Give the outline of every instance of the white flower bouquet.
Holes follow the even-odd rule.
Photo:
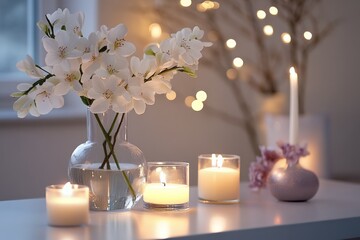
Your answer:
[[[155,104],[155,95],[170,92],[172,87],[170,81],[177,72],[183,72],[194,77],[203,48],[211,46],[211,42],[201,42],[204,32],[199,27],[189,28],[184,28],[158,44],[151,44],[147,46],[141,59],[133,55],[136,50],[134,44],[126,40],[127,29],[122,23],[111,29],[105,26],[101,26],[100,30],[90,33],[88,37],[83,36],[82,31],[84,19],[83,13],[70,13],[68,9],[59,9],[53,13],[46,15],[46,22],[39,22],[38,25],[44,34],[42,42],[46,52],[45,60],[46,66],[38,66],[29,55],[17,64],[17,68],[36,80],[32,83],[22,83],[17,86],[19,91],[11,95],[17,98],[13,106],[19,117],[23,118],[29,114],[36,116],[47,114],[53,109],[64,107],[64,96],[71,91],[75,91],[84,103],[95,116],[104,136],[104,143],[108,148],[105,152],[104,163],[108,163],[111,154],[119,170],[118,162],[113,150],[117,132],[113,126],[108,130],[104,129],[98,115],[112,109],[115,113],[113,125],[121,114],[125,114],[133,109],[138,114],[143,114],[147,105]],[[109,166],[109,164],[102,164],[102,166]]]

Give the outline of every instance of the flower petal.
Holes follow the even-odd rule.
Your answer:
[[[97,99],[92,103],[90,107],[90,111],[93,113],[103,113],[107,111],[109,109],[110,105],[109,101],[102,97]]]

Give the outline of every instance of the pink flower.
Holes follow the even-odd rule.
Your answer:
[[[278,151],[270,149],[267,148],[262,146],[261,148],[260,146],[261,155],[260,157],[256,157],[256,162],[251,163],[249,170],[249,182],[250,180],[249,186],[252,190],[257,191],[261,188],[266,187],[267,176],[277,161],[282,158],[282,156]]]
[[[259,162],[252,162],[249,169],[249,179],[250,181],[249,186],[253,191],[257,191],[261,188],[265,187],[266,185],[266,180],[269,172],[267,168]]]
[[[300,158],[300,157],[304,157],[308,155],[309,155],[309,153],[307,149],[307,145],[292,145],[288,143],[285,143],[281,141],[280,141],[277,143],[281,150],[282,150],[284,158],[286,158],[287,162],[288,165],[292,166],[298,163]]]

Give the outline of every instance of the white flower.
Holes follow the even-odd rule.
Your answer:
[[[90,33],[89,38],[82,36],[82,29],[84,21],[84,16],[81,12],[72,14],[68,9],[58,9],[53,13],[47,15],[49,22],[39,22],[38,25],[45,35],[42,41],[46,52],[45,60],[46,66],[37,68],[32,58],[28,56],[17,64],[18,69],[39,80],[31,84],[21,84],[17,87],[20,91],[11,95],[18,98],[13,107],[17,112],[19,117],[24,117],[29,114],[36,116],[49,113],[52,109],[62,107],[64,103],[63,96],[74,90],[90,108],[93,113],[102,113],[110,109],[119,113],[127,112],[134,109],[137,114],[143,114],[147,105],[155,104],[155,94],[163,94],[171,91],[172,86],[170,81],[177,72],[184,72],[189,75],[193,75],[198,66],[198,62],[201,57],[201,50],[212,44],[200,41],[205,33],[197,27],[191,28],[185,28],[158,44],[151,44],[144,51],[143,58],[133,57],[129,58],[136,50],[134,44],[125,40],[127,29],[122,23],[111,29],[105,26],[101,26],[99,31]]]
[[[193,29],[193,30],[189,37],[190,39],[194,39],[198,40],[202,39],[202,38],[204,35],[204,31],[202,30],[197,26],[196,25]],[[202,43],[204,47],[208,47],[212,46],[212,43],[210,42],[202,42]]]
[[[59,108],[63,107],[64,103],[64,100],[62,96],[57,96],[59,95],[54,94],[54,87],[58,82],[57,78],[56,77],[52,77],[45,82],[41,85],[38,85],[34,91],[29,94],[30,97],[34,97],[37,110],[41,115],[47,114],[54,108]]]
[[[132,106],[137,114],[139,114],[139,115],[144,113],[146,108],[146,104],[151,105],[155,104],[155,93],[151,87],[150,88],[149,82],[145,83],[144,82],[143,78],[139,77],[133,77],[129,79],[128,88],[128,90],[132,97]]]
[[[17,89],[21,92],[15,93],[19,95],[19,98],[15,101],[13,105],[13,109],[16,111],[19,118],[23,118],[27,116],[28,112],[29,113],[34,116],[40,116],[40,115],[36,108],[34,100],[33,95],[23,95],[24,92],[29,90],[32,86],[31,84],[27,83],[20,83],[22,84],[18,84]]]
[[[120,79],[113,75],[108,78],[102,79],[95,75],[92,79],[92,88],[88,92],[88,97],[94,100],[90,107],[90,111],[94,113],[101,113],[105,112],[110,108],[116,112],[125,112],[126,106],[130,100],[130,96],[128,92],[124,89],[126,82]]]
[[[77,42],[77,38],[74,34],[63,31],[59,31],[55,37],[55,39],[44,37],[43,42],[44,47],[47,52],[45,59],[46,64],[52,66],[59,64],[61,64],[65,67],[69,66],[68,60],[77,58],[82,55],[81,51],[76,49]]]
[[[133,56],[130,60],[130,66],[131,72],[134,76],[139,77],[143,77],[141,78],[147,79],[155,73],[157,67],[156,63],[155,58],[151,57],[147,57],[145,54],[145,57],[141,60],[137,57]]]
[[[194,27],[193,31],[189,28],[185,28],[175,34],[171,35],[175,40],[177,46],[183,49],[182,53],[181,51],[179,56],[181,61],[178,63],[181,65],[196,65],[198,64],[198,60],[202,57],[201,51],[205,46],[209,46],[209,44],[208,43],[204,43],[197,39],[198,37],[202,37],[201,32],[201,31],[198,27]]]
[[[165,72],[161,74],[156,75],[147,83],[150,88],[157,94],[164,94],[170,92],[172,88],[171,82],[170,81],[176,73],[175,69],[174,71],[171,71]]]
[[[69,31],[78,36],[82,36],[82,29],[84,21],[84,14],[81,12],[79,12],[71,14],[67,8],[63,9],[65,10],[58,9],[52,14],[48,14],[47,16],[50,22],[53,25],[55,36],[58,32],[59,31],[64,29],[65,26],[66,31]]]
[[[116,55],[111,55],[106,53],[102,55],[102,59],[101,66],[95,73],[99,76],[103,78],[106,78],[110,76],[110,75],[114,75],[122,79],[127,79],[129,75],[128,67],[128,63],[126,59],[123,57]]]
[[[65,95],[72,89],[78,92],[82,91],[82,87],[80,83],[81,76],[80,69],[80,62],[76,60],[71,60],[70,62],[69,60],[70,66],[65,67],[61,65],[55,65],[53,68],[53,73],[60,81],[54,88],[54,93],[57,95]]]
[[[115,27],[109,30],[107,36],[108,45],[108,49],[110,54],[119,54],[122,56],[126,57],[132,55],[136,50],[135,46],[131,43],[126,41],[125,37],[127,33],[127,29],[124,24],[120,24]]]
[[[82,58],[82,62],[83,62],[82,68],[84,72],[84,75],[89,75],[86,77],[91,77],[91,76],[101,65],[102,58],[102,54],[98,51],[103,47],[103,41],[99,32],[95,33],[90,34],[88,39],[81,40],[80,44],[78,46],[79,49],[82,49],[83,54]]]
[[[16,66],[19,70],[24,72],[29,76],[32,78],[42,78],[46,75],[36,67],[34,62],[33,58],[28,55],[27,55],[25,59],[20,61],[16,64]]]
[[[84,14],[81,12],[76,12],[78,13],[70,14],[66,20],[65,27],[67,31],[71,31],[74,34],[78,36],[82,36],[82,31],[84,20]]]
[[[29,112],[32,115],[37,117],[41,115],[40,114],[37,109],[35,105],[34,99],[30,98],[29,95],[23,95],[15,101],[13,105],[13,109],[17,112],[17,115],[19,118],[23,118],[27,116]]]

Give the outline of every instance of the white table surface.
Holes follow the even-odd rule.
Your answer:
[[[64,228],[47,226],[45,199],[36,199],[5,201],[0,201],[0,239],[32,240],[49,239],[71,240],[80,239],[157,239],[167,238],[190,239],[324,239],[342,239],[360,237],[360,185],[334,181],[322,180],[320,184],[320,188],[316,196],[308,202],[291,203],[278,201],[266,190],[256,193],[250,191],[245,183],[241,183],[241,203],[232,205],[213,205],[198,203],[197,198],[197,187],[191,187],[190,198],[190,209],[186,211],[170,212],[151,211],[143,209],[141,201],[132,211],[91,212],[89,225],[78,227]]]

